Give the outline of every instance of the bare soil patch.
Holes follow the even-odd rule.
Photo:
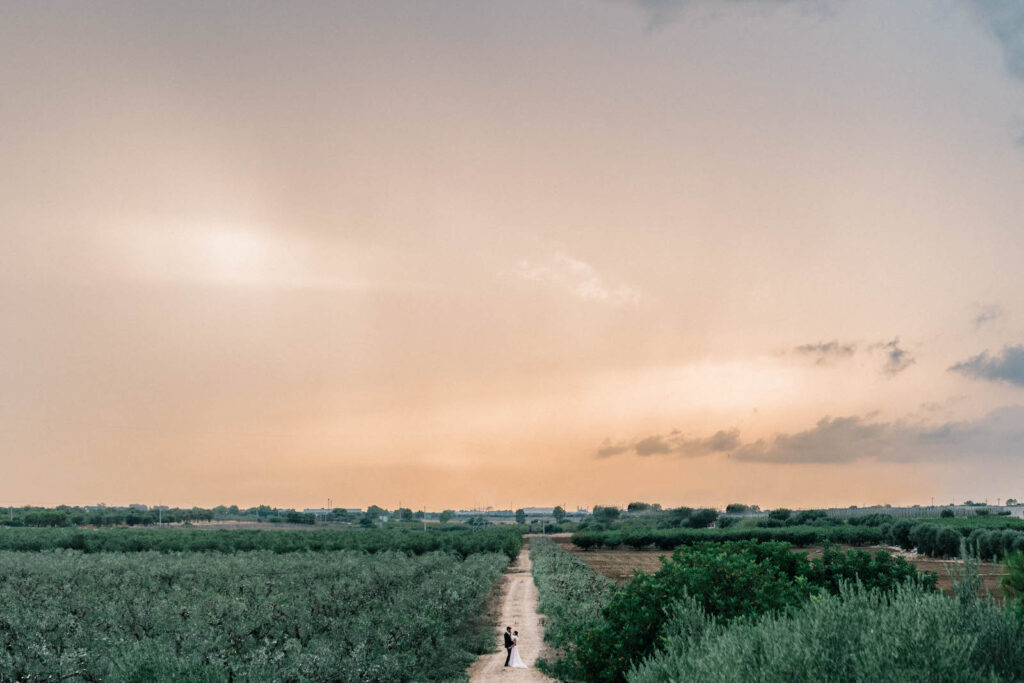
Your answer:
[[[583,550],[573,545],[569,536],[554,536],[551,538],[565,550],[583,559],[593,570],[618,583],[622,584],[630,580],[636,570],[652,573],[656,572],[661,566],[660,557],[671,556],[671,552],[658,549],[641,550],[627,549],[622,548],[614,550],[601,549]]]
[[[565,550],[583,559],[595,571],[620,584],[624,583],[631,579],[635,570],[653,573],[660,568],[660,557],[670,556],[671,552],[658,549],[635,550],[622,548],[614,550],[583,550],[571,544],[570,536],[552,538]],[[861,549],[872,553],[880,549],[905,558],[922,571],[934,571],[938,576],[938,588],[948,594],[952,593],[953,581],[950,570],[954,572],[962,562],[958,560],[944,560],[908,553],[897,547],[885,546],[853,546],[841,545],[842,550]],[[1005,571],[999,563],[982,562],[979,570],[983,583],[983,589],[1001,602],[1002,596],[999,582]],[[795,547],[794,551],[807,552],[811,558],[821,556],[823,546]]]

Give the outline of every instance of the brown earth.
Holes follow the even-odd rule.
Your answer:
[[[583,559],[595,571],[620,584],[628,581],[636,570],[652,573],[660,568],[660,557],[670,556],[672,552],[656,549],[636,550],[632,549],[600,550],[583,550],[571,544],[570,535],[552,537],[565,550]],[[946,593],[952,593],[954,575],[962,562],[958,560],[944,560],[908,553],[897,547],[883,546],[857,547],[872,553],[882,549],[903,557],[914,564],[920,571],[934,571],[938,576],[938,587]],[[983,589],[999,600],[1003,597],[998,583],[1005,572],[999,563],[983,562],[978,569],[983,581]],[[807,552],[810,557],[820,556],[824,548],[820,546],[794,548],[794,551]],[[855,547],[843,545],[840,549],[847,550]]]
[[[471,683],[489,683],[499,681],[516,681],[538,683],[554,682],[535,667],[535,660],[542,655],[551,658],[543,641],[543,626],[537,610],[539,597],[531,572],[532,566],[529,556],[529,537],[517,558],[502,576],[500,589],[502,597],[500,607],[497,611],[500,619],[494,624],[496,651],[480,656],[468,671]],[[507,625],[520,633],[519,651],[527,669],[516,669],[504,667],[506,652],[502,646],[503,640],[502,635]]]
[[[570,535],[554,535],[550,537],[562,548],[586,561],[593,570],[620,584],[631,579],[635,570],[653,573],[661,567],[660,557],[671,556],[671,552],[658,549],[635,550],[622,548],[614,550],[600,549],[583,550],[572,544]]]

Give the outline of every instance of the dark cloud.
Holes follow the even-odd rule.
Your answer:
[[[597,452],[597,456],[601,458],[609,457],[623,453],[624,453],[632,449],[631,445],[622,443],[617,444],[613,444],[610,440],[606,438]]]
[[[733,457],[744,460],[780,462],[848,462],[867,457],[878,457],[880,447],[884,441],[881,437],[889,426],[883,423],[871,423],[860,417],[852,416],[835,418],[827,417],[820,420],[814,428],[792,434],[779,434],[770,440],[761,440],[745,445],[733,453]]]
[[[984,457],[1024,457],[1024,406],[1010,406],[998,409],[979,419],[938,423],[897,421],[893,422],[878,421],[873,414],[858,416],[824,417],[812,428],[798,432],[777,434],[770,438],[742,444],[738,430],[722,431],[703,439],[689,439],[676,432],[664,436],[656,435],[633,442],[610,446],[608,440],[597,455],[604,457],[630,452],[643,456],[676,453],[692,456],[725,453],[738,460],[754,462],[800,464],[831,463],[849,463],[867,460],[899,462],[921,462]]]
[[[730,451],[740,446],[739,430],[720,430],[711,436],[703,438],[690,438],[676,430],[666,435],[653,435],[630,442],[614,444],[606,439],[596,453],[598,457],[609,457],[629,452],[642,456],[677,454],[685,456],[694,457]]]
[[[1003,316],[1004,312],[1000,306],[996,305],[989,305],[981,308],[974,319],[974,324],[977,329],[984,325],[984,324],[997,319]]]
[[[880,342],[872,346],[872,350],[881,350],[885,355],[886,359],[882,369],[884,373],[890,376],[896,376],[917,361],[910,352],[900,346],[900,342],[898,336],[889,342]]]
[[[1024,456],[1024,406],[1011,406],[996,410],[982,418],[971,421],[953,421],[937,424],[872,421],[869,417],[854,416],[822,419],[810,430],[789,434],[779,434],[772,438],[745,445],[731,453],[731,457],[749,461],[781,463],[846,463],[870,459],[890,461],[933,461],[960,458]]]
[[[821,342],[801,345],[794,348],[794,352],[804,356],[814,357],[816,365],[826,365],[853,356],[857,348],[855,344],[841,344],[836,340],[826,342]]]
[[[976,379],[982,379],[997,382],[1003,382],[1019,386],[1024,386],[1024,346],[1019,345],[1005,347],[997,354],[992,355],[985,351],[964,361],[951,366],[948,370]]]
[[[840,343],[837,339],[826,342],[809,343],[794,347],[793,352],[802,356],[814,359],[816,365],[830,365],[845,359],[853,357],[858,351],[859,346],[855,343]],[[884,355],[883,373],[890,376],[895,376],[916,362],[911,353],[900,345],[898,336],[890,341],[878,342],[864,347],[869,352],[881,351]]]
[[[672,448],[660,434],[642,439],[634,444],[634,449],[637,454],[643,456],[661,454],[665,454],[671,452]]]

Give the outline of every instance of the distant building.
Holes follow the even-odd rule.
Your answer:
[[[554,507],[527,507],[522,509],[527,516],[549,516],[553,515]]]
[[[139,504],[130,504],[127,509],[138,511],[146,511],[149,509],[147,505]]]

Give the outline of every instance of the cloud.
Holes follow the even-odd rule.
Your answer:
[[[617,305],[637,305],[641,299],[640,291],[626,284],[609,285],[599,276],[593,266],[585,262],[568,256],[557,251],[552,258],[542,263],[536,263],[525,260],[519,262],[518,275],[525,280],[552,284],[582,300]]]
[[[967,0],[967,5],[975,18],[999,45],[1007,71],[1013,77],[1024,81],[1024,3],[1019,0]],[[803,11],[830,16],[834,3],[827,0],[731,0],[727,2],[707,0],[613,0],[640,8],[648,13],[649,21],[648,28],[652,30],[667,24],[688,8],[703,5],[717,9],[726,5],[765,9],[786,6],[800,6]],[[1014,142],[1024,147],[1024,134],[1019,134]]]
[[[826,365],[853,356],[857,348],[855,344],[841,344],[836,340],[826,342],[821,342],[810,344],[806,344],[795,347],[794,351],[799,354],[814,357],[816,365]]]
[[[993,36],[1001,48],[1008,71],[1017,78],[1024,79],[1024,4],[1017,0],[970,0],[969,4],[974,14]]]
[[[1023,345],[1005,346],[998,354],[992,355],[985,351],[964,361],[951,366],[948,370],[952,372],[956,372],[972,378],[1007,383],[1018,386],[1024,386],[1024,344]]]
[[[1007,71],[1015,77],[1024,81],[1024,4],[1018,0],[968,0],[967,5],[976,19],[995,40],[1002,52]],[[828,13],[833,4],[827,0],[732,0],[726,3],[709,0],[616,0],[642,9],[648,13],[651,27],[657,27],[669,22],[689,7],[700,5],[718,8],[725,4],[755,8],[766,8],[786,6],[797,6],[820,13]]]
[[[842,360],[853,357],[859,351],[857,343],[840,343],[837,339],[827,342],[808,343],[794,347],[793,351],[799,355],[813,359],[816,365],[822,366],[831,365]],[[916,362],[912,354],[901,346],[897,336],[890,341],[881,341],[865,347],[868,352],[880,351],[884,353],[884,364],[881,371],[892,378]]]
[[[740,435],[738,430],[720,430],[710,436],[702,438],[688,437],[676,429],[666,435],[652,435],[630,442],[611,443],[607,438],[595,454],[601,458],[632,452],[640,456],[664,455],[675,454],[692,457],[728,452],[740,446]]]
[[[733,453],[733,457],[743,460],[782,462],[849,462],[868,456],[878,456],[883,434],[888,429],[888,425],[868,422],[858,416],[833,418],[827,417],[821,419],[814,428],[793,434],[780,434],[769,440],[761,440],[742,446]]]
[[[1024,406],[1012,406],[998,409],[979,419],[971,421],[951,421],[937,424],[896,422],[892,423],[873,421],[869,418],[854,416],[821,419],[812,429],[790,434],[779,434],[770,439],[747,444],[732,452],[731,457],[748,461],[780,463],[849,463],[868,459],[905,462],[985,457],[1009,457],[1024,456]]]
[[[938,412],[950,409],[951,407],[967,398],[967,395],[956,395],[948,398],[943,401],[927,401],[920,404],[920,409],[927,412],[932,413]]]
[[[613,444],[606,439],[596,456],[607,457],[632,452],[639,456],[678,454],[693,456],[723,453],[736,460],[762,463],[817,464],[851,463],[867,460],[898,462],[920,462],[989,457],[1024,457],[1024,406],[1006,406],[975,420],[939,422],[877,421],[872,414],[861,416],[822,417],[813,427],[803,431],[777,434],[769,438],[742,444],[738,430],[722,431],[703,439],[686,438],[677,431],[664,436],[654,435],[632,442]]]
[[[1001,318],[1004,314],[1003,309],[998,305],[989,305],[987,306],[981,307],[974,319],[974,324],[976,328],[978,328],[991,321]]]
[[[870,347],[873,350],[880,350],[884,352],[886,360],[882,371],[889,376],[896,376],[917,361],[910,352],[900,346],[899,338],[897,337],[888,342],[880,342]]]
[[[710,0],[614,0],[622,4],[629,4],[640,8],[648,12],[652,26],[658,26],[670,20],[689,7],[697,5],[706,5],[717,9],[723,3]],[[789,5],[801,5],[807,7],[824,8],[829,5],[828,0],[732,0],[727,4],[757,7],[765,7]]]
[[[602,443],[596,454],[600,458],[607,458],[627,452],[632,449],[631,445],[624,443],[613,444],[607,437]]]

